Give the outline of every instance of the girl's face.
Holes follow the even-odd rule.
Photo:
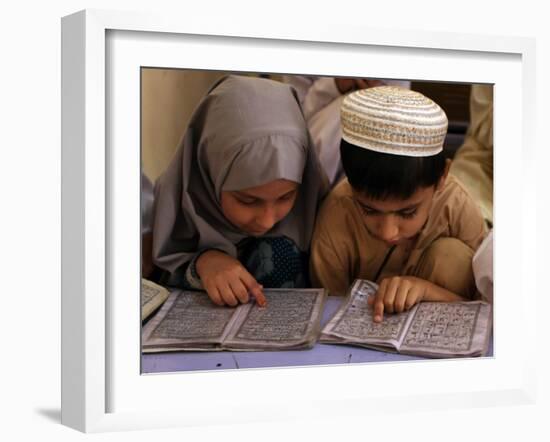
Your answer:
[[[362,214],[364,222],[370,234],[377,239],[384,242],[389,246],[402,244],[416,236],[427,221],[432,204],[433,197],[436,190],[435,185],[427,188],[420,188],[409,198],[405,200],[392,198],[383,200],[372,199],[359,192],[353,191],[354,199]]]
[[[263,185],[237,191],[221,191],[221,206],[223,215],[234,225],[247,234],[257,237],[264,235],[289,213],[293,206],[298,195],[299,183],[283,179],[279,179]]]

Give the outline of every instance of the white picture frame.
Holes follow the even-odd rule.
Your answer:
[[[326,416],[367,415],[377,412],[397,413],[412,409],[447,409],[535,403],[536,319],[528,315],[528,306],[536,303],[535,276],[535,222],[536,194],[525,189],[535,188],[534,164],[535,48],[533,39],[414,31],[401,32],[340,26],[318,29],[277,23],[271,26],[198,20],[183,25],[177,17],[89,9],[63,18],[62,32],[62,424],[87,432],[203,425],[210,423],[243,423]],[[139,160],[139,126],[139,90],[134,87],[142,65],[181,68],[300,73],[495,83],[495,310],[494,357],[481,360],[424,361],[415,363],[243,370],[140,376],[139,368]],[[357,53],[382,62],[368,68],[355,62]],[[515,186],[507,178],[519,166],[524,186]],[[240,415],[223,414],[224,405],[248,410]],[[512,157],[510,145],[521,146],[521,155]],[[216,394],[216,408],[210,407],[205,398]],[[521,264],[520,277],[510,278],[514,268]],[[520,201],[521,213],[514,212],[511,201]],[[370,376],[382,381],[372,384],[360,381]],[[521,321],[523,329],[514,329],[512,321]],[[403,373],[415,379],[415,383],[406,382]],[[518,242],[507,240],[513,231]]]

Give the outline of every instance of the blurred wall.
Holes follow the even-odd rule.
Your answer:
[[[165,170],[175,151],[191,116],[197,104],[216,80],[227,74],[227,72],[174,69],[142,68],[142,124],[141,128],[142,150],[142,163],[143,171],[152,182]],[[469,101],[470,85],[423,82],[412,82],[411,88],[419,91],[436,101],[446,112],[449,118],[449,131],[445,144],[451,158],[457,149],[462,143],[469,121]],[[270,75],[271,79],[281,80],[281,75]]]
[[[200,100],[213,83],[226,73],[221,72],[199,71],[168,69],[143,68],[141,85],[142,99],[141,107],[142,111],[141,139],[143,172],[153,181],[165,170],[177,147],[194,109]]]

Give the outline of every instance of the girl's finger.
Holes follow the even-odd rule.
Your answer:
[[[222,306],[225,304],[217,288],[213,285],[209,286],[206,286],[205,288],[209,297],[213,303],[217,305]]]
[[[231,306],[235,306],[239,303],[233,292],[231,288],[227,282],[221,282],[223,283],[219,283],[217,287],[220,294],[222,298],[225,303]]]
[[[231,288],[233,293],[236,297],[240,303],[247,303],[249,300],[249,293],[247,289],[243,283],[240,279],[235,279],[237,280],[232,280],[229,284]]]
[[[242,271],[241,279],[248,291],[254,296],[256,301],[261,308],[267,305],[267,301],[265,296],[263,292],[263,286],[259,284],[256,280],[250,273],[245,270]]]

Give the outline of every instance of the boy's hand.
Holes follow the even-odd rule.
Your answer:
[[[427,286],[427,282],[419,278],[408,276],[395,276],[383,279],[375,296],[368,299],[368,304],[373,306],[373,318],[374,322],[382,322],[384,311],[391,313],[399,313],[408,310],[426,297]]]
[[[235,306],[241,303],[247,303],[249,300],[249,293],[253,294],[258,305],[262,307],[266,305],[266,299],[263,293],[263,288],[247,270],[242,265],[238,260],[222,252],[215,250],[210,250],[203,253],[198,259],[196,263],[196,269],[206,291],[213,302],[218,305],[226,305]]]

